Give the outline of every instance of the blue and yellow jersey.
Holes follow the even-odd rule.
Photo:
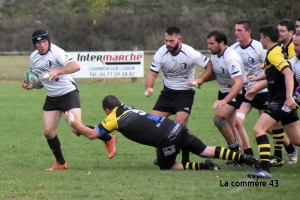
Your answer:
[[[142,144],[151,146],[158,147],[160,143],[168,138],[169,128],[174,126],[176,122],[167,118],[164,118],[151,115],[141,110],[136,109],[128,104],[123,104],[114,108],[112,111],[96,128],[99,134],[104,135],[116,130],[123,134],[127,138],[131,140]]]
[[[276,45],[270,49],[267,53],[265,70],[266,78],[268,82],[268,89],[270,93],[271,97],[271,100],[278,99],[284,100],[286,99],[285,78],[282,72],[286,67],[290,67],[290,65],[287,60],[284,54],[282,48],[278,45]]]

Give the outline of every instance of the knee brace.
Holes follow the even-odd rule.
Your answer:
[[[214,116],[213,121],[215,125],[220,131],[224,129],[228,126],[228,124],[225,119],[218,116]]]

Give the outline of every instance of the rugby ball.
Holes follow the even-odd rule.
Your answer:
[[[29,82],[33,83],[32,87],[36,89],[40,89],[44,87],[39,78],[39,76],[30,69],[26,72],[25,77],[26,75],[26,80],[29,84]]]

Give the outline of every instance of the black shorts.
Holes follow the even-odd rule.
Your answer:
[[[229,105],[235,108],[235,109],[239,109],[244,97],[244,95],[240,94],[238,94],[233,100],[227,103]],[[219,91],[218,94],[218,100],[222,100],[230,93],[223,93]]]
[[[172,90],[168,88],[165,87],[161,92],[161,93],[155,105],[154,106],[153,110],[164,112],[167,112],[171,114],[176,114],[176,113],[181,111],[186,112],[190,114],[194,100],[195,91],[193,90]]]
[[[79,90],[75,90],[61,96],[55,97],[51,97],[47,96],[45,100],[45,102],[43,108],[44,111],[49,111],[60,110],[64,112],[74,108],[80,108]]]
[[[173,136],[166,141],[161,144],[156,151],[157,153],[158,164],[161,170],[169,170],[175,164],[177,155],[178,154],[180,153],[180,150],[187,150],[197,155],[199,155],[205,150],[206,146],[202,141],[193,135],[191,133],[184,125],[183,128],[176,134],[172,134]]]
[[[269,103],[268,102],[270,98],[269,92],[262,92],[264,93],[259,93],[252,99],[254,100],[249,100],[245,98],[244,97],[243,102],[251,104],[254,108],[259,110],[263,110],[267,109]]]
[[[270,102],[267,108],[267,109],[263,112],[269,115],[271,117],[278,122],[281,121],[282,125],[284,126],[288,124],[292,123],[299,120],[297,109],[289,110],[285,111],[283,108],[284,104],[280,102],[279,102],[274,101]]]

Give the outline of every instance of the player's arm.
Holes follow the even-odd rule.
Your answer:
[[[294,104],[295,104],[294,100],[292,96],[293,95],[294,83],[294,76],[290,68],[289,67],[285,67],[282,71],[282,72],[284,75],[285,79],[286,95],[286,100],[285,105],[289,107],[293,108]]]
[[[198,87],[199,89],[201,85],[205,82],[211,81],[216,79],[216,77],[213,70],[212,63],[213,62],[209,61],[206,66],[205,69],[205,71],[197,78],[190,81],[189,80],[189,85]]]
[[[159,73],[151,70],[150,70],[147,76],[145,84],[145,95],[149,97],[153,94],[153,87],[158,74]]]
[[[234,77],[232,79],[234,82],[234,84],[231,89],[227,96],[223,99],[227,104],[229,102],[237,96],[239,92],[243,87],[243,80],[242,75]]]
[[[57,75],[68,74],[70,74],[76,72],[80,70],[80,67],[77,61],[73,60],[75,61],[72,61],[68,62],[65,66],[54,71],[58,72],[57,73]]]
[[[66,123],[67,121],[72,128],[73,128],[82,135],[89,139],[93,140],[94,139],[101,137],[101,136],[109,133],[110,132],[103,128],[102,127],[102,131],[101,129],[99,133],[99,124],[96,128],[92,129],[84,125],[83,124],[76,121],[74,115],[70,112],[65,112],[65,117]]]
[[[49,77],[49,81],[50,80],[56,76],[58,75],[69,74],[76,72],[80,70],[80,66],[76,60],[68,55],[64,50],[60,49],[56,49],[56,51],[54,51],[54,55],[56,56],[57,62],[59,62],[63,67],[60,68],[42,75],[42,77],[46,79],[47,78]]]
[[[44,74],[42,74],[42,77],[45,79],[49,78],[49,80],[51,80],[58,75],[66,74],[70,74],[80,70],[80,67],[78,63],[76,62],[78,61],[73,61],[69,62],[63,67],[53,71],[48,72]]]
[[[264,74],[258,76],[252,75],[251,75],[247,77],[248,81],[252,82],[253,81],[258,81],[266,79],[266,75]]]

